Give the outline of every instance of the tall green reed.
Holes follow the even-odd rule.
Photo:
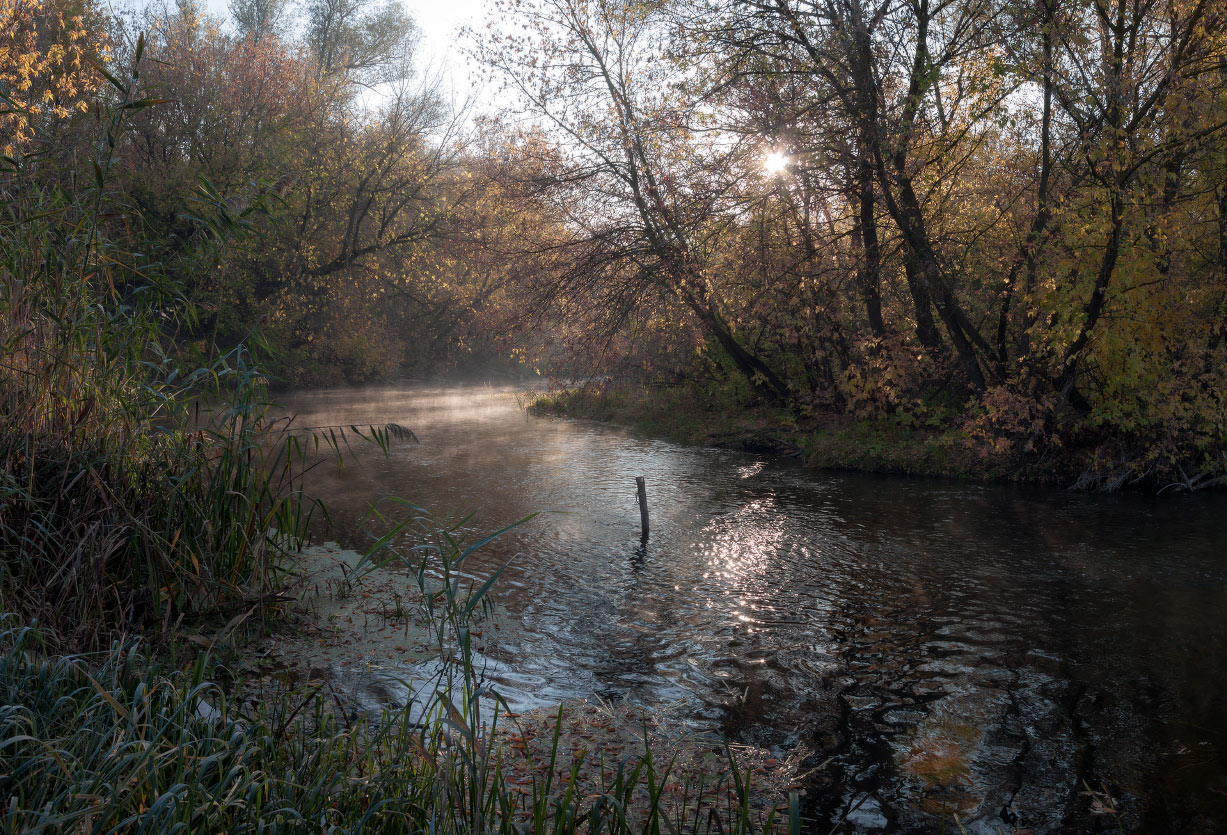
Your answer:
[[[173,334],[195,320],[196,310],[183,291],[185,273],[210,266],[227,234],[241,233],[246,219],[203,188],[196,212],[203,218],[198,239],[176,251],[141,236],[141,213],[124,201],[115,180],[126,115],[159,102],[138,96],[140,43],[134,65],[124,80],[106,74],[113,88],[96,151],[82,182],[78,172],[47,171],[43,152],[0,158],[0,608],[40,622],[64,647],[98,648],[147,619],[223,610],[269,590],[277,551],[293,546],[305,529],[305,504],[295,488],[298,463],[294,442],[269,445],[258,372],[243,345],[223,352],[180,344]]]

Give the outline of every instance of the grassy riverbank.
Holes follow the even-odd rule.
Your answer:
[[[798,763],[780,763],[758,749],[733,750],[716,738],[691,738],[682,727],[633,710],[581,705],[520,715],[509,712],[474,667],[474,647],[489,608],[489,582],[469,581],[459,568],[472,549],[439,530],[436,538],[396,550],[388,538],[379,556],[403,563],[395,581],[362,582],[373,560],[329,549],[326,558],[349,568],[313,578],[345,586],[340,605],[323,619],[333,630],[351,597],[384,605],[394,594],[399,606],[384,619],[404,619],[406,633],[440,660],[434,680],[415,682],[407,703],[374,713],[356,713],[327,681],[286,675],[280,685],[235,675],[226,665],[240,662],[252,645],[226,647],[231,628],[218,633],[187,668],[177,668],[136,639],[119,642],[108,652],[69,656],[57,654],[44,631],[6,619],[0,634],[0,788],[9,799],[0,815],[0,832],[116,831],[133,832],[316,832],[563,833],[756,832],[800,831]]]
[[[581,745],[594,721],[584,713],[523,720],[551,731],[541,760],[508,743],[525,734],[505,731],[487,747],[488,736],[472,733],[459,707],[421,726],[403,709],[347,724],[333,716],[322,698],[304,705],[276,700],[245,711],[205,679],[206,660],[185,672],[166,671],[132,646],[93,659],[43,656],[39,632],[13,627],[0,634],[0,693],[8,706],[0,720],[2,786],[8,799],[0,817],[3,832],[200,832],[378,832],[641,833],[668,831],[759,832],[788,829],[788,814],[761,807],[743,782],[753,775],[732,776],[728,761],[714,756],[702,773],[682,772],[669,753],[596,751]],[[584,761],[601,763],[580,780]]]
[[[887,419],[856,421],[834,416],[799,418],[787,410],[759,404],[748,406],[707,395],[691,387],[658,388],[625,386],[607,389],[573,388],[536,396],[527,405],[536,414],[618,423],[663,435],[682,442],[788,455],[813,466],[861,471],[980,479],[1010,477],[1000,469],[1005,462],[993,462],[980,455],[953,430],[943,426],[916,426],[911,420]]]
[[[604,387],[566,388],[531,397],[525,405],[536,414],[618,423],[685,442],[795,457],[810,466],[862,472],[902,474],[984,481],[1005,481],[1110,492],[1125,488],[1157,490],[1219,488],[1227,487],[1227,463],[1208,456],[1190,478],[1177,461],[1139,460],[1120,440],[1102,436],[1092,428],[1072,428],[1064,438],[1038,421],[1005,434],[998,428],[991,430],[978,411],[919,405],[912,411],[857,419],[844,414],[814,412],[803,414],[688,383],[665,387],[623,384]]]

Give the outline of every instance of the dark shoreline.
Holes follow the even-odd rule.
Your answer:
[[[673,399],[689,395],[682,389],[649,389],[637,386],[599,389],[576,387],[537,395],[526,407],[532,414],[624,425],[678,442],[795,459],[808,467],[829,471],[945,479],[986,484],[1013,484],[1092,494],[1184,495],[1227,490],[1227,473],[1205,476],[1163,477],[1147,471],[1137,474],[1129,460],[1102,459],[1107,449],[1088,445],[1030,456],[990,454],[956,426],[946,424],[933,427],[909,426],[890,418],[860,421],[840,415],[826,415],[801,419],[783,410],[763,406],[703,408],[692,400],[687,411],[674,408]]]

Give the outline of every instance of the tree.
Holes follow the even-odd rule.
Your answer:
[[[416,26],[398,1],[390,0],[376,6],[373,0],[309,0],[305,7],[306,19],[305,42],[321,75],[346,74],[355,82],[366,85],[374,85],[404,77],[409,72],[418,39]]]
[[[171,245],[194,234],[195,221],[180,211],[186,197],[204,188],[207,202],[222,201],[237,210],[261,198],[270,216],[257,224],[258,237],[237,242],[221,266],[190,277],[191,289],[215,313],[202,319],[196,338],[240,339],[262,320],[285,374],[304,380],[346,374],[353,380],[388,374],[406,360],[409,341],[401,336],[438,311],[419,306],[426,297],[414,285],[431,280],[428,252],[447,227],[454,204],[464,193],[457,176],[462,146],[455,123],[429,79],[417,79],[403,63],[411,60],[408,43],[325,69],[313,50],[272,37],[232,36],[210,17],[181,11],[149,19],[149,67],[141,80],[145,89],[166,103],[136,114],[126,155],[128,189],[155,227],[148,234]],[[362,85],[377,76],[388,80],[362,98]],[[350,35],[362,27],[350,18]]]
[[[105,53],[107,43],[96,28],[86,28],[86,18],[93,14],[85,4],[47,0],[0,0],[0,93],[4,98],[0,107],[0,152],[11,155],[26,147],[37,132],[67,119],[75,113],[87,112],[91,96],[99,89],[99,77],[90,65]]]
[[[240,34],[258,41],[266,37],[280,39],[284,33],[287,14],[287,0],[231,0],[228,8]]]
[[[511,26],[483,55],[501,73],[540,129],[516,141],[537,159],[523,155],[514,176],[533,198],[550,202],[566,220],[570,233],[560,270],[546,278],[549,297],[586,300],[605,308],[610,326],[620,326],[644,306],[676,300],[761,394],[779,402],[791,397],[785,380],[737,336],[728,319],[716,274],[716,243],[732,205],[728,202],[746,151],[743,147],[724,148],[716,137],[705,137],[699,128],[705,116],[687,94],[685,69],[670,59],[663,21],[648,4],[613,1],[547,0],[531,5],[501,7]]]
[[[1011,89],[993,69],[993,44],[998,40],[998,7],[987,0],[931,4],[926,0],[885,1],[871,6],[859,0],[824,2],[764,0],[708,5],[704,13],[717,21],[710,43],[725,54],[726,72],[755,84],[757,74],[773,75],[787,65],[811,86],[810,95],[798,103],[793,119],[811,108],[826,112],[827,125],[846,130],[850,138],[844,176],[835,175],[856,205],[855,230],[862,253],[859,279],[871,328],[884,334],[885,323],[879,321],[882,248],[876,215],[879,205],[893,222],[905,251],[901,262],[913,308],[915,336],[929,353],[939,357],[945,349],[936,324],[939,320],[966,380],[977,391],[986,387],[985,362],[992,352],[959,292],[958,257],[944,252],[941,219],[932,210],[946,202],[947,183],[954,182],[960,168],[991,135],[975,128],[998,113]],[[814,149],[800,148],[800,152],[815,158]],[[983,222],[993,224],[1000,218],[988,216]]]

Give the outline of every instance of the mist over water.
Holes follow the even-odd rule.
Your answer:
[[[550,511],[479,551],[468,570],[484,574],[509,561],[498,598],[515,626],[491,654],[492,678],[512,702],[523,707],[597,695],[673,711],[697,727],[716,728],[787,751],[801,745],[822,768],[807,787],[807,813],[850,831],[936,831],[956,813],[969,832],[1134,830],[1215,831],[1227,820],[1227,496],[1101,497],[1009,487],[821,472],[783,460],[665,442],[610,426],[533,417],[520,410],[512,389],[404,386],[291,393],[280,399],[297,426],[395,422],[414,430],[422,444],[395,443],[388,454],[358,444],[342,469],[326,462],[309,473],[308,487],[325,501],[334,524],[327,536],[362,551],[371,540],[360,524],[372,502],[391,495],[412,500],[446,520],[477,513],[466,527],[482,535],[535,511]],[[647,480],[653,536],[640,543],[634,477]]]

